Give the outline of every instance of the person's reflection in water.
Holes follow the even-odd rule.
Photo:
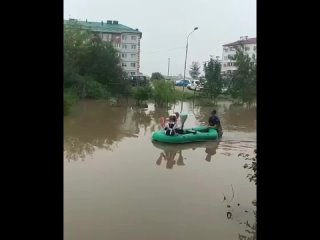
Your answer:
[[[177,161],[177,165],[180,166],[186,165],[185,164],[183,161],[182,150],[179,151],[179,156]]]
[[[157,165],[160,166],[162,161],[163,155],[163,154],[162,152],[156,162]]]
[[[176,152],[174,151],[165,151],[166,160],[167,160],[166,168],[168,169],[172,169],[174,167],[172,166],[176,164],[176,161],[174,159],[176,155]]]
[[[173,167],[176,163],[176,161],[174,159],[177,153],[176,151],[167,151],[165,150],[164,152],[160,153],[160,155],[156,162],[157,165],[161,165],[162,159],[166,160],[167,161],[166,166],[167,169],[172,169]]]
[[[214,141],[216,142],[213,142],[207,145],[206,148],[205,153],[207,153],[205,160],[209,162],[211,161],[212,156],[216,154],[216,151],[218,147],[219,143],[219,141]]]

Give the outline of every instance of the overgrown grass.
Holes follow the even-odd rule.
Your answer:
[[[133,87],[131,91],[132,95],[136,101],[137,105],[141,105],[142,102],[149,99],[152,95],[152,90],[150,86],[148,84],[147,86],[143,86]]]
[[[171,103],[175,101],[176,99],[174,85],[173,87],[172,83],[162,80],[156,80],[154,81],[153,82],[153,86],[152,97],[155,101],[155,104],[159,106],[164,106],[169,104],[167,103]]]

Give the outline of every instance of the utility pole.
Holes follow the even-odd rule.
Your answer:
[[[168,58],[168,69],[167,78],[170,79],[169,77],[170,63],[170,58]]]

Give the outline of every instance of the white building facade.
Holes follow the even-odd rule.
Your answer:
[[[125,71],[127,72],[128,76],[132,75],[130,76],[140,75],[139,68],[140,70],[140,36],[139,34],[129,33],[122,33],[121,36],[120,49],[122,66]]]
[[[235,60],[230,59],[236,54],[236,47],[241,45],[241,43],[244,47],[244,51],[249,55],[251,59],[256,59],[257,54],[256,53],[256,38],[249,38],[247,36],[239,38],[241,39],[235,42],[223,45],[223,50],[221,62],[221,72],[224,73],[231,73],[231,72],[236,70],[237,68],[235,65]]]
[[[137,76],[142,75],[140,72],[140,42],[142,37],[142,33],[137,29],[133,29],[124,25],[120,24],[116,21],[107,20],[107,22],[95,22],[72,20],[64,20],[65,24],[68,24],[68,21],[76,21],[84,29],[88,30],[101,37],[103,41],[112,42],[114,48],[119,51],[119,55],[121,60],[121,66],[128,76]]]

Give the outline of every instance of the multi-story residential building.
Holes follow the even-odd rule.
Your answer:
[[[69,19],[64,21],[65,24],[70,24],[75,22],[80,25],[82,29],[88,30],[101,37],[103,41],[107,41],[112,42],[114,48],[118,50],[120,55],[121,61],[121,65],[124,71],[130,76],[141,75],[140,70],[140,41],[142,37],[142,33],[137,29],[133,29],[124,25],[120,24],[116,21],[107,20],[106,22],[97,22],[81,21],[73,19]]]
[[[255,59],[256,55],[256,38],[249,38],[246,36],[244,37],[240,37],[240,40],[239,40],[235,42],[223,45],[223,52],[221,62],[222,66],[221,71],[223,73],[229,72],[230,73],[238,68],[235,65],[235,60],[230,59],[236,54],[236,47],[242,44],[244,47],[244,51],[251,57],[249,58]]]

